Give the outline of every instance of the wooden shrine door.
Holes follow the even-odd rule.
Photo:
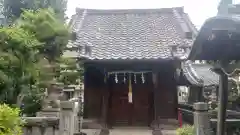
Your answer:
[[[123,126],[130,125],[131,123],[131,114],[132,106],[128,101],[128,85],[126,84],[116,84],[112,86],[110,90],[111,95],[110,108],[110,124],[114,126]]]
[[[150,98],[150,94],[151,88],[144,84],[132,84],[133,92],[133,103],[129,103],[128,98],[128,93],[129,87],[128,89],[128,84],[115,84],[114,87],[111,87],[111,94],[110,109],[111,119],[110,117],[111,125],[116,126],[149,126],[149,125],[151,121],[151,110],[150,103],[152,98]]]
[[[151,122],[151,113],[152,115],[151,108],[151,91],[151,87],[150,87],[146,84],[133,84],[133,98],[132,119],[132,124],[135,126],[149,126]]]

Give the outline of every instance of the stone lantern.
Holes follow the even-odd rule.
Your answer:
[[[218,120],[217,135],[221,135],[225,134],[225,125],[224,125],[226,118],[226,110],[228,99],[228,80],[227,69],[230,61],[235,60],[240,60],[240,18],[226,15],[222,16],[218,15],[220,16],[213,17],[207,20],[200,30],[198,35],[195,40],[191,51],[188,58],[190,60],[206,60],[215,61],[216,65],[215,66],[215,70],[220,76],[220,80],[219,84],[220,88],[219,91]]]
[[[210,18],[206,21],[200,30],[198,35],[195,40],[194,44],[190,53],[189,58],[191,60],[239,60],[240,58],[240,52],[239,54],[240,46],[240,17],[228,16],[218,16]]]
[[[45,95],[46,93],[45,98],[43,103],[42,110],[36,114],[40,117],[43,116],[51,117],[55,116],[59,116],[60,108],[60,100],[64,100],[63,89],[63,84],[59,83],[58,83],[54,80],[49,83],[49,87],[47,89]]]

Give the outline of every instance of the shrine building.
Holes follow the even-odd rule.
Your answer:
[[[87,9],[76,9],[76,14],[71,18],[70,25],[74,36],[73,40],[68,43],[68,51],[65,52],[65,56],[78,58],[83,63],[85,72],[84,77],[84,119],[95,119],[97,123],[106,125],[110,128],[116,126],[143,126],[150,127],[157,123],[161,119],[177,119],[178,96],[177,91],[177,79],[179,75],[179,68],[181,68],[181,62],[186,59],[190,50],[193,40],[196,35],[197,31],[182,7],[174,8],[152,9],[107,10]]]

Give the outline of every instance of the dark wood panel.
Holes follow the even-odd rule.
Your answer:
[[[88,117],[86,118],[94,118],[99,119],[101,118],[101,114],[102,100],[102,88],[87,88],[84,94],[85,98],[84,96],[84,102],[86,102],[85,106],[84,115]]]
[[[116,84],[115,86],[111,88],[111,116],[111,124],[115,126],[122,126],[120,125],[129,126],[147,126],[150,124],[151,120],[151,113],[152,115],[150,104],[150,89],[148,85],[140,84],[133,84],[133,103],[129,103],[128,98],[128,85],[126,84]]]
[[[159,84],[155,90],[156,98],[156,109],[157,117],[160,118],[164,118],[162,119],[169,118],[176,118],[177,114],[176,111],[177,104],[176,106],[177,100],[176,93],[177,95],[176,87],[176,83],[174,82],[173,75],[172,73],[160,73],[158,77],[158,80]]]
[[[110,90],[111,90],[111,103],[110,108],[111,116],[110,120],[112,125],[129,125],[131,117],[131,113],[129,113],[131,110],[131,104],[128,103],[128,88],[126,84],[115,84],[117,85],[113,85]]]
[[[149,125],[151,111],[150,110],[150,98],[149,100],[150,94],[150,89],[152,88],[145,84],[136,84],[134,85],[133,86],[133,112],[132,121],[133,125],[140,126],[142,125],[145,126]]]

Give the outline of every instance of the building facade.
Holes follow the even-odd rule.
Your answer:
[[[74,37],[69,43],[68,47],[69,51],[64,52],[65,57],[72,57],[77,58],[83,62],[85,71],[84,78],[84,119],[95,119],[96,122],[107,127],[122,126],[153,126],[159,123],[161,119],[177,119],[177,109],[178,105],[177,96],[177,75],[176,70],[181,67],[179,63],[186,58],[197,30],[195,29],[188,16],[184,11],[182,7],[175,8],[155,9],[106,10],[84,9],[77,9],[75,14],[70,22]]]

